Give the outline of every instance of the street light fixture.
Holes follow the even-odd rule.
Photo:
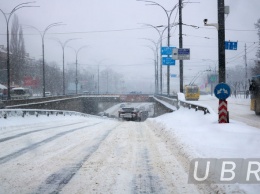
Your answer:
[[[35,29],[40,34],[42,41],[42,60],[43,76],[43,81],[42,85],[43,91],[43,97],[45,97],[45,54],[44,56],[45,52],[44,49],[45,47],[44,42],[44,38],[47,31],[51,28],[56,26],[65,25],[65,24],[60,23],[62,22],[56,22],[58,23],[53,23],[47,26],[43,32],[40,31],[40,30],[33,26],[28,25],[24,25],[24,26]]]
[[[9,16],[7,17],[6,15],[8,14],[4,13],[0,8],[0,11],[3,15],[5,19],[7,28],[7,93],[8,91],[7,99],[9,100],[11,99],[10,92],[10,59],[9,42],[9,22],[11,17],[14,13],[16,11],[22,8],[29,7],[40,7],[38,6],[29,6],[26,4],[34,3],[36,2],[26,2],[24,3],[19,4],[12,9],[10,13],[8,13]]]
[[[174,10],[178,7],[178,3],[169,11],[166,10],[163,6],[158,3],[153,1],[142,0],[138,0],[136,1],[141,1],[149,3],[151,3],[146,5],[156,5],[162,8],[164,11],[167,17],[168,24],[168,28],[167,45],[169,48],[170,44],[170,22],[171,16]],[[171,94],[170,93],[170,67],[168,64],[167,69],[167,95]]]
[[[81,49],[82,51],[82,49],[87,47],[88,46],[83,46],[81,47],[77,50],[71,47],[69,48],[73,49],[76,55],[76,78],[75,82],[76,86],[76,94],[78,94],[78,81],[77,72],[78,58],[78,54]]]

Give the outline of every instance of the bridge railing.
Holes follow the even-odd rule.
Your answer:
[[[156,97],[157,98],[166,102],[174,106],[175,106],[178,110],[180,106],[185,107],[183,108],[195,109],[195,111],[203,111],[204,113],[205,114],[210,113],[211,109],[210,107],[198,104],[196,102],[192,102],[186,101],[184,95],[180,93],[179,94],[174,96],[160,95],[155,95]]]
[[[178,99],[177,95],[175,96],[160,95],[155,95],[156,98],[165,102],[166,102],[172,106],[173,106],[177,109],[179,108],[178,105]]]

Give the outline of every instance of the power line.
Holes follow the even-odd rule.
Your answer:
[[[206,39],[217,40],[216,38],[205,37],[201,36],[197,36],[193,35],[183,34],[183,36],[193,37]]]
[[[86,31],[70,32],[55,32],[51,33],[51,32],[47,34],[82,34],[97,33],[115,32],[130,31],[139,30],[143,30],[153,28],[151,27],[147,26],[149,27],[134,28],[122,29],[106,30],[102,30],[90,31]],[[31,34],[25,33],[22,35],[39,35],[37,34]],[[6,35],[6,33],[0,33],[0,35]],[[17,34],[15,35],[20,35],[18,34]]]
[[[122,67],[128,67],[139,66],[140,67],[151,66],[151,64],[131,64],[123,65],[109,64],[109,66],[107,65],[99,65],[101,68],[101,66],[104,67],[115,67],[113,66]],[[93,64],[85,64],[81,63],[80,65],[87,66],[96,66],[94,67],[98,66],[95,64],[91,65]]]
[[[251,31],[255,32],[259,30],[251,29],[224,29],[227,31],[235,31],[246,32]],[[196,26],[199,28],[210,30],[215,30],[215,28],[206,27],[202,26]]]
[[[144,30],[152,28],[148,26],[147,27],[137,28],[118,29],[106,30],[102,30],[86,31],[68,32],[59,32],[47,33],[50,34],[82,34],[99,33],[116,32],[130,31],[139,30]],[[225,29],[228,31],[243,31],[245,32],[252,31],[256,32],[258,30],[252,30],[234,29]],[[190,26],[194,27],[198,29],[201,28],[205,29],[212,30],[212,28],[204,27],[193,25],[182,24],[185,26]],[[205,37],[195,36],[193,37],[198,37],[208,39],[213,39],[215,38]],[[39,35],[37,34],[33,34],[25,33],[22,35]],[[8,35],[5,33],[0,33],[0,35]],[[176,12],[175,19],[173,20],[176,20],[177,14],[179,12]],[[185,36],[191,36],[193,35],[182,34]],[[177,27],[176,25],[173,34],[174,34]],[[213,30],[215,30],[214,28]]]
[[[242,53],[244,53],[244,51],[241,52],[234,56],[235,57],[227,58],[230,60],[237,57],[238,56]],[[254,42],[253,44],[247,47],[247,49],[248,49],[254,45],[256,43]]]
[[[244,57],[244,55],[240,55],[242,56],[239,56],[236,58],[232,60],[227,62],[228,63],[234,62],[235,61],[241,58],[242,57]],[[257,48],[257,46],[253,48],[252,47],[251,51],[247,51],[246,54],[248,54],[252,52],[253,51],[255,51],[253,50]],[[243,51],[243,53],[244,53],[244,52]]]

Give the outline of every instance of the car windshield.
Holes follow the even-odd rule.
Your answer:
[[[127,112],[131,112],[135,110],[135,108],[122,108],[123,111]]]
[[[13,89],[15,90],[11,90],[12,95],[13,94],[19,95],[23,95],[27,92],[23,89]]]

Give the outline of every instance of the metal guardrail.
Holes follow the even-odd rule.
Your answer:
[[[51,110],[50,110],[32,109],[1,109],[0,112],[0,119],[2,118],[6,119],[9,117],[15,117],[19,116],[21,117],[30,116],[35,115],[33,116],[39,117],[40,115],[51,116],[49,115],[54,115],[59,116],[57,115],[70,116],[75,116],[92,117],[92,116],[95,117],[94,115],[91,115],[78,112],[72,111]]]
[[[161,95],[155,95],[155,97],[165,102],[169,103],[169,104],[174,106],[178,109],[179,108],[178,105],[178,97],[177,96],[173,96]]]
[[[199,110],[204,112],[204,114],[210,113],[209,109],[206,106],[198,105],[195,103],[182,100],[178,99],[178,96],[177,95],[175,96],[159,95],[156,95],[156,97],[174,106],[175,106],[178,110],[180,106],[185,107],[183,108],[195,109],[195,111],[198,111]]]
[[[38,103],[52,100],[56,100],[70,98],[76,97],[74,98],[81,96],[79,95],[70,95],[72,96],[66,95],[68,96],[58,96],[42,97],[32,98],[12,100],[4,100],[3,102],[5,106],[5,107],[18,105],[23,104]]]
[[[180,107],[181,106],[185,107],[183,108],[195,109],[195,111],[196,111],[200,110],[204,112],[204,114],[210,113],[210,112],[207,107],[201,105],[197,105],[193,103],[185,101],[183,101],[179,100]]]

